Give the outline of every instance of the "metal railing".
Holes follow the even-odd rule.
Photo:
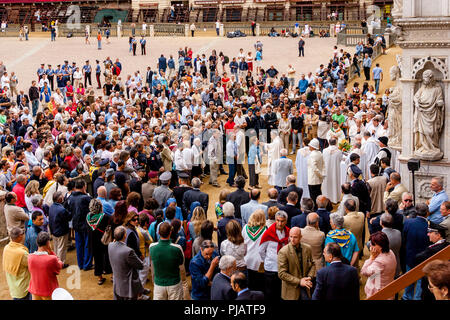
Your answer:
[[[20,27],[14,27],[8,26],[5,30],[4,28],[4,33],[3,30],[0,30],[0,37],[16,37],[18,36],[20,31]]]
[[[340,32],[337,36],[337,43],[338,45],[349,46],[356,46],[358,43],[363,42],[363,44],[367,44],[367,35],[365,34],[345,34]]]
[[[185,36],[185,24],[154,24],[154,35],[155,37],[160,36]]]

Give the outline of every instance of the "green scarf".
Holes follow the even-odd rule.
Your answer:
[[[257,226],[249,227],[248,224],[246,230],[247,234],[252,241],[256,241],[264,232],[267,228],[266,226]]]
[[[101,213],[95,214],[89,213],[86,218],[88,224],[94,232],[96,230],[101,221],[104,216],[104,214],[102,211]]]

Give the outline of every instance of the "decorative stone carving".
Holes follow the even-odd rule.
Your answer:
[[[430,199],[433,195],[434,194],[432,190],[431,189],[431,179],[434,177],[440,177],[444,178],[444,189],[446,189],[446,185],[447,185],[445,176],[440,175],[442,174],[436,173],[430,173],[426,174],[422,173],[416,173],[415,177],[416,179],[416,193],[420,201],[421,200],[425,200]]]
[[[440,85],[434,81],[433,70],[424,70],[422,77],[423,81],[421,86],[414,96],[414,155],[421,159],[432,161],[442,159],[443,153],[440,149],[440,137],[442,132],[444,120],[444,100],[443,91]]]
[[[435,57],[428,56],[420,59],[414,63],[412,70],[412,78],[415,79],[418,72],[424,68],[426,63],[428,62],[432,63],[435,68],[442,73],[443,77],[443,79],[448,79],[449,77],[449,72],[448,70],[446,61],[439,58]]]
[[[419,198],[420,199],[430,199],[433,195],[433,193],[431,189],[431,182],[432,176],[417,176],[416,174],[417,187],[416,191]]]
[[[394,5],[391,13],[394,18],[401,17],[403,12],[403,0],[394,0]]]
[[[394,147],[401,148],[402,138],[402,93],[401,86],[399,82],[401,71],[400,67],[393,65],[390,70],[390,75],[391,81],[395,81],[396,85],[390,89],[389,97],[388,112],[388,126],[389,146]],[[401,58],[400,61],[401,64]]]

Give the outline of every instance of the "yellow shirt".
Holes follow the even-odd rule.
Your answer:
[[[9,288],[10,294],[12,298],[24,298],[28,293],[28,289],[31,278],[28,268],[28,250],[24,246],[24,252],[21,260],[20,261],[20,265],[16,275],[15,276],[5,271],[6,278]],[[8,245],[4,247],[4,252],[12,249]]]

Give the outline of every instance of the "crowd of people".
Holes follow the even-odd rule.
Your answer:
[[[83,271],[93,270],[99,285],[103,285],[108,274],[112,274],[115,300],[149,299],[150,290],[146,287],[150,277],[153,283],[153,300],[191,299],[198,300],[308,300],[358,300],[361,276],[366,277],[365,294],[370,297],[404,273],[448,245],[450,233],[450,206],[442,178],[434,177],[430,186],[434,194],[428,203],[412,204],[412,196],[393,164],[394,151],[389,146],[386,115],[390,97],[377,98],[374,86],[368,83],[347,88],[351,54],[336,47],[332,58],[314,71],[299,75],[291,64],[285,72],[262,66],[263,45],[255,45],[257,59],[242,50],[227,62],[224,53],[196,54],[189,48],[180,48],[177,59],[160,54],[156,68],[122,76],[122,62],[108,58],[94,66],[88,61],[82,66],[66,61],[55,68],[42,64],[26,94],[23,86],[12,90],[12,73],[0,62],[1,93],[0,102],[1,147],[0,184],[6,203],[4,210],[10,241],[3,251],[3,265],[12,299],[48,300],[58,286],[57,275],[67,265],[67,251],[75,243],[77,265]],[[448,299],[449,263],[439,261],[427,267],[427,276],[406,289],[402,299]],[[227,184],[236,190],[220,189],[219,202],[210,204],[210,195],[201,190],[204,182],[219,188],[219,174],[227,175]],[[269,201],[261,203],[260,174],[267,175]],[[369,242],[364,244],[366,221],[370,230]],[[360,265],[365,246],[371,256]],[[95,70],[97,89],[92,86],[91,75]],[[294,162],[288,157],[289,153],[297,156]],[[191,276],[191,290],[186,279]],[[369,51],[356,54],[370,56]]]

